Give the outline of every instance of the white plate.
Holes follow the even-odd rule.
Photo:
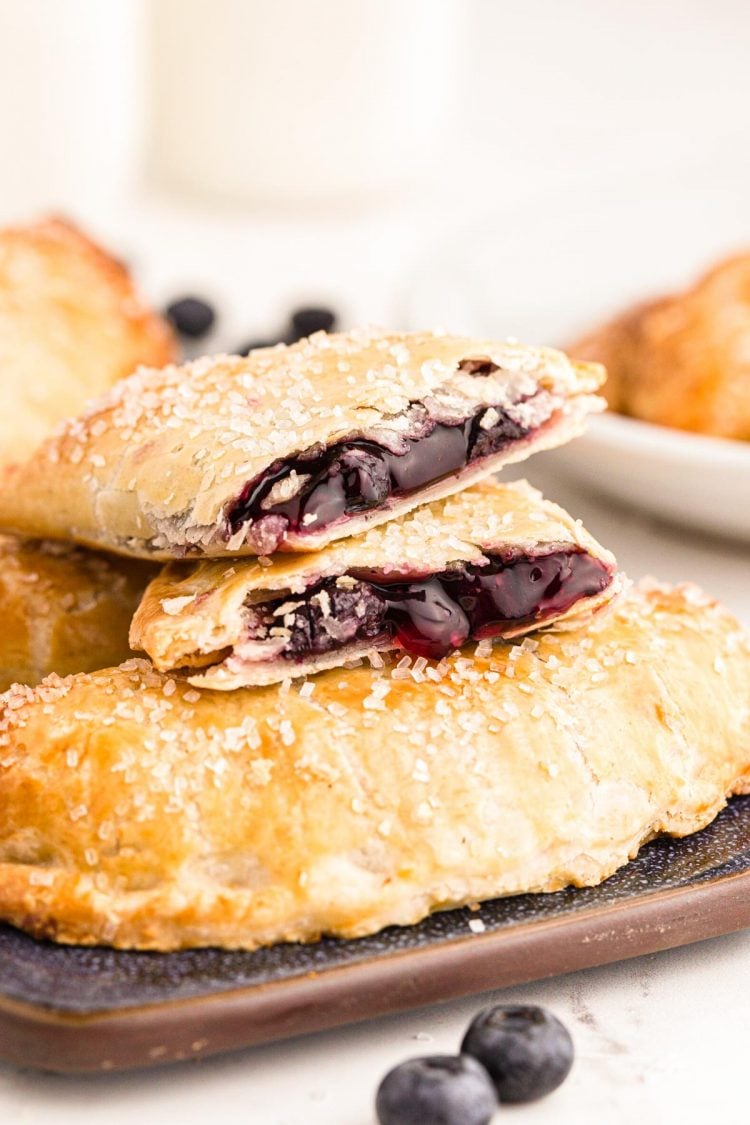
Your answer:
[[[608,495],[667,520],[750,541],[750,443],[720,439],[678,431],[609,413],[591,419],[586,434],[547,457],[546,470],[558,468],[591,490]]]
[[[722,255],[750,245],[750,176],[738,166],[729,174],[701,179],[697,173],[684,176],[675,185],[619,184],[606,191],[582,184],[573,194],[555,194],[474,216],[431,253],[406,301],[410,327],[436,326],[485,336],[514,336],[530,343],[564,344],[632,301],[684,285]],[[597,490],[670,521],[687,524],[699,530],[750,540],[750,444],[697,436],[612,415],[592,419],[588,434],[554,455],[545,455],[545,467],[554,467]]]

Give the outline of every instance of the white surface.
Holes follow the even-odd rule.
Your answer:
[[[555,465],[583,484],[596,481],[597,491],[664,519],[703,531],[750,541],[750,442],[722,440],[653,425],[611,413],[592,418],[587,431],[581,438],[556,452]]]
[[[238,26],[239,41],[226,46],[226,31],[243,0],[39,0],[0,0],[0,147],[7,156],[0,179],[0,217],[16,218],[22,209],[45,207],[111,216],[114,197],[121,203],[132,179],[151,172],[140,140],[152,125],[163,136],[162,120],[176,134],[166,141],[165,165],[179,148],[181,165],[192,156],[191,182],[204,182],[226,198],[239,181],[247,185],[255,171],[260,189],[279,179],[254,150],[257,86],[267,121],[277,123],[277,138],[261,138],[258,150],[277,140],[275,158],[294,177],[291,155],[297,150],[318,179],[331,182],[324,163],[334,145],[351,146],[351,168],[338,153],[329,162],[350,185],[379,152],[384,167],[374,169],[372,193],[410,178],[405,172],[433,169],[419,195],[453,199],[452,223],[476,211],[481,197],[498,206],[533,197],[541,200],[567,189],[586,199],[610,182],[634,178],[650,186],[667,172],[685,169],[682,185],[690,185],[694,167],[710,169],[717,184],[731,184],[736,164],[749,158],[746,144],[748,91],[747,43],[750,9],[745,1],[611,0],[599,5],[589,0],[471,0],[402,0],[399,25],[387,40],[364,31],[375,57],[352,69],[347,43],[341,44],[339,11],[365,8],[335,0],[284,0],[257,6],[263,15]],[[149,99],[144,63],[148,50],[146,15],[154,13],[194,67],[183,105],[185,82],[165,60]],[[220,151],[200,144],[200,119],[209,116],[227,143]],[[456,6],[462,16],[448,54],[441,39]],[[275,19],[280,43],[259,47],[263,32]],[[183,43],[192,16],[202,56]],[[423,114],[415,151],[407,150],[416,110]],[[288,198],[305,194],[287,181],[279,194]],[[275,75],[265,68],[272,58],[278,62]],[[398,99],[387,83],[400,82]]]
[[[36,0],[30,4],[0,0],[0,150],[3,154],[0,181],[0,216],[11,221],[38,209],[75,210],[88,214],[115,206],[135,180],[140,160],[144,103],[141,0]]]
[[[374,1090],[384,1071],[412,1054],[455,1052],[466,1025],[482,1004],[508,1000],[547,1004],[568,1024],[577,1045],[577,1061],[567,1083],[544,1102],[506,1112],[516,1125],[706,1125],[739,1125],[747,1120],[744,1080],[750,988],[750,932],[682,949],[363,1025],[229,1057],[153,1072],[82,1080],[0,1070],[0,1103],[6,1120],[16,1125],[207,1125],[376,1125],[372,1107]],[[507,1115],[498,1111],[498,1125]]]
[[[516,337],[563,345],[630,303],[684,287],[720,257],[750,247],[750,163],[743,152],[741,160],[727,160],[721,170],[702,154],[670,170],[650,174],[647,180],[631,172],[628,176],[597,180],[554,191],[530,191],[525,199],[479,209],[449,227],[430,253],[428,265],[420,275],[407,303],[411,326],[436,322],[480,335]]]
[[[151,123],[151,160],[156,176],[210,197],[248,203],[341,202],[387,194],[428,177],[458,81],[457,35],[460,12],[457,0],[357,0],[326,0],[325,4],[294,0],[271,4],[264,0],[222,0],[220,12],[207,0],[151,0],[154,113]],[[436,73],[444,76],[438,86],[431,80]]]

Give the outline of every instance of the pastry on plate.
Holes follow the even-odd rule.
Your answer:
[[[413,655],[439,658],[471,639],[514,636],[595,609],[609,599],[618,587],[615,559],[564,511],[525,483],[484,482],[311,554],[277,554],[263,565],[253,558],[168,564],[149,586],[133,621],[131,647],[144,650],[161,671],[181,669],[192,684],[227,690],[246,685],[270,683],[340,665],[378,650],[401,649]]]
[[[652,423],[734,439],[750,440],[750,253],[722,261],[685,291],[646,303],[625,312],[570,346],[571,354],[605,363],[608,373],[605,393],[613,409]]]
[[[176,354],[171,331],[138,297],[127,270],[68,222],[51,218],[31,226],[0,229],[0,463],[26,458],[63,418],[79,413],[88,399],[99,395],[142,363],[158,365],[170,362]]]
[[[63,675],[100,669],[129,658],[128,632],[131,617],[154,570],[146,563],[109,557],[60,543],[30,542],[0,535],[0,684],[3,691],[15,682],[32,685],[53,672]]]
[[[709,823],[731,794],[750,790],[750,640],[730,614],[691,588],[641,588],[628,593],[582,628],[544,632],[517,642],[473,645],[439,663],[391,661],[377,674],[368,666],[327,672],[305,682],[221,693],[199,690],[136,659],[114,669],[9,691],[0,703],[0,918],[40,936],[68,942],[166,950],[208,945],[245,948],[334,934],[350,937],[420,920],[432,911],[516,893],[598,884],[657,834],[688,835]]]
[[[317,334],[296,344],[258,350],[245,357],[208,357],[184,366],[136,373],[22,464],[6,473],[0,491],[0,528],[23,534],[70,539],[124,553],[149,557],[268,555],[274,551],[311,551],[461,489],[505,464],[566,441],[582,430],[586,415],[604,404],[594,393],[605,377],[601,366],[573,363],[559,351],[437,334],[388,334],[360,331],[336,335]]]

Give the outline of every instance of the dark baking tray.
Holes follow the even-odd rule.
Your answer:
[[[391,1012],[685,944],[750,926],[750,797],[736,798],[706,830],[683,840],[659,839],[644,847],[637,858],[599,887],[501,899],[483,905],[479,911],[458,910],[440,913],[413,927],[391,928],[375,936],[353,941],[325,940],[309,945],[283,945],[249,954],[210,949],[169,954],[138,953],[60,946],[34,940],[9,927],[0,927],[0,1058],[22,1065],[70,1073],[138,1067],[198,1057],[340,1025]],[[470,919],[480,919],[486,929],[478,934],[469,929]]]

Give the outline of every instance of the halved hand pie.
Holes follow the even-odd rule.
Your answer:
[[[594,393],[605,377],[599,365],[571,363],[561,352],[506,343],[432,334],[387,334],[358,332],[342,335],[318,334],[293,346],[259,350],[246,357],[210,357],[189,365],[137,373],[5,477],[0,494],[0,527],[22,533],[74,539],[125,553],[162,558],[190,556],[267,555],[275,551],[313,551],[431,500],[452,494],[504,464],[568,440],[582,429],[586,414],[603,406]]]
[[[750,641],[724,610],[689,589],[632,591],[582,627],[452,656],[439,664],[334,670],[306,683],[219,693],[198,690],[154,671],[145,660],[6,694],[0,719],[0,919],[59,941],[165,950],[206,945],[251,949],[272,942],[316,939],[323,932],[352,937],[419,920],[430,912],[508,894],[596,884],[633,856],[643,842],[663,832],[683,836],[708,824],[732,793],[750,789]]]
[[[263,565],[253,559],[170,565],[151,583],[132,623],[132,648],[145,650],[159,670],[182,669],[193,684],[219,689],[274,682],[340,665],[374,650],[399,648],[418,656],[439,658],[473,638],[510,637],[598,607],[616,592],[615,561],[579,524],[523,481],[505,485],[486,481],[450,498],[429,504],[354,538],[341,540],[312,555],[277,555]]]
[[[23,541],[0,535],[0,691],[16,682],[33,686],[52,672],[62,675],[97,670],[129,657],[128,631],[132,615],[154,569],[142,561],[113,558],[61,543]]]

